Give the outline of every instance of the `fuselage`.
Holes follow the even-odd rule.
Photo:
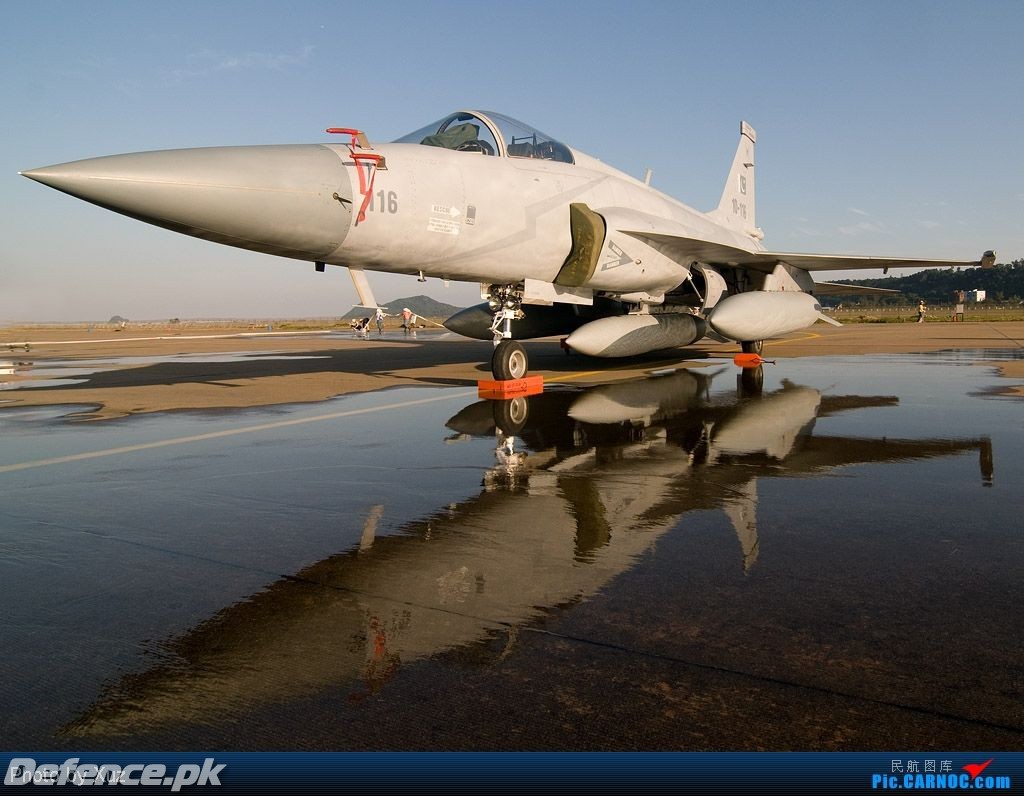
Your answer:
[[[713,219],[586,154],[559,144],[565,160],[508,155],[523,144],[507,144],[500,115],[463,112],[492,142],[493,155],[410,142],[374,144],[365,149],[344,143],[200,148],[135,153],[82,160],[23,172],[26,176],[87,201],[146,222],[203,239],[278,256],[376,271],[490,283],[554,282],[572,248],[569,204],[582,203],[595,210],[626,208],[645,217],[656,218],[689,237],[755,252],[758,241],[716,223]],[[672,263],[654,278],[649,255],[646,262],[629,262],[590,285],[594,290],[670,289],[687,277],[688,265]],[[360,154],[381,156],[381,168],[373,168]]]
[[[352,224],[342,245],[322,259],[328,263],[366,269],[469,281],[514,283],[529,278],[553,283],[572,246],[568,205],[582,202],[595,209],[624,207],[667,220],[689,231],[692,237],[754,251],[756,242],[725,228],[699,212],[582,152],[572,150],[576,163],[490,156],[414,144],[397,143],[373,146],[385,159],[387,170],[377,170],[365,222]],[[351,160],[347,166],[357,205],[359,179]],[[343,160],[347,154],[346,147],[332,147]]]

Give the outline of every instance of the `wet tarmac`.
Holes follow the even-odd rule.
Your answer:
[[[1020,348],[792,359],[741,374],[725,359],[587,387],[550,382],[544,394],[508,402],[482,401],[465,385],[391,388],[312,403],[249,409],[161,412],[96,422],[75,422],[78,405],[0,409],[0,735],[7,748],[344,749],[1024,749],[1024,604],[1020,589],[1024,568],[1024,424],[1020,400],[991,395],[999,376],[973,363],[1022,358]],[[77,377],[94,366],[68,361],[47,375]]]
[[[272,361],[297,362],[308,360],[328,359],[327,355],[307,355],[275,353],[256,354],[231,353],[223,354],[206,354],[184,353],[167,356],[154,355],[144,356],[122,356],[103,358],[76,358],[66,359],[54,358],[38,363],[30,359],[12,360],[0,360],[0,376],[20,377],[0,382],[0,390],[22,390],[38,388],[49,388],[79,384],[86,384],[96,380],[99,375],[121,370],[145,368],[152,370],[173,367],[191,367],[215,364],[241,364],[264,363]],[[79,378],[90,375],[91,379]]]

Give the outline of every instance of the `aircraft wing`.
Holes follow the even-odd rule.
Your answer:
[[[651,225],[655,229],[627,229],[619,230],[651,245],[665,255],[683,264],[699,261],[710,265],[739,266],[770,272],[780,261],[807,271],[863,270],[872,269],[907,268],[991,267],[995,262],[995,252],[986,251],[980,259],[974,261],[921,259],[868,256],[857,256],[750,251],[727,245],[686,236],[682,230],[651,217]]]
[[[751,252],[723,244],[690,237],[675,231],[620,230],[644,242],[683,265],[688,265],[694,261],[715,265],[740,265],[750,267],[760,267],[770,272],[779,260],[760,252]],[[665,223],[658,223],[659,228],[665,227]]]
[[[964,261],[898,258],[869,256],[847,256],[789,253],[777,253],[761,252],[758,256],[771,258],[774,263],[780,261],[808,271],[859,270],[867,269],[959,267],[991,267],[995,260],[994,252],[988,251],[978,261]]]

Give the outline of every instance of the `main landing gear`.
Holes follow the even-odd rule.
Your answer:
[[[741,348],[743,353],[751,353],[760,355],[762,353],[764,341],[762,340],[757,340],[753,341],[741,341]]]
[[[489,305],[495,315],[490,329],[493,334],[494,350],[491,361],[492,374],[496,380],[510,380],[523,378],[528,373],[528,358],[525,350],[521,344],[512,340],[511,322],[523,318],[521,291],[514,285],[491,285],[489,291]]]

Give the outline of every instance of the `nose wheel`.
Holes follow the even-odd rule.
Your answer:
[[[502,340],[495,347],[492,355],[491,366],[492,374],[496,380],[522,379],[528,373],[528,358],[525,350],[521,344],[512,340]]]
[[[762,354],[764,341],[762,340],[756,340],[754,341],[745,341],[741,342],[741,348],[743,353]]]
[[[528,360],[525,350],[519,343],[512,340],[511,323],[515,320],[523,318],[521,285],[491,285],[488,292],[489,304],[494,314],[491,330],[494,338],[494,351],[492,355],[491,368],[494,379],[502,381],[520,379],[526,376],[528,369]]]

